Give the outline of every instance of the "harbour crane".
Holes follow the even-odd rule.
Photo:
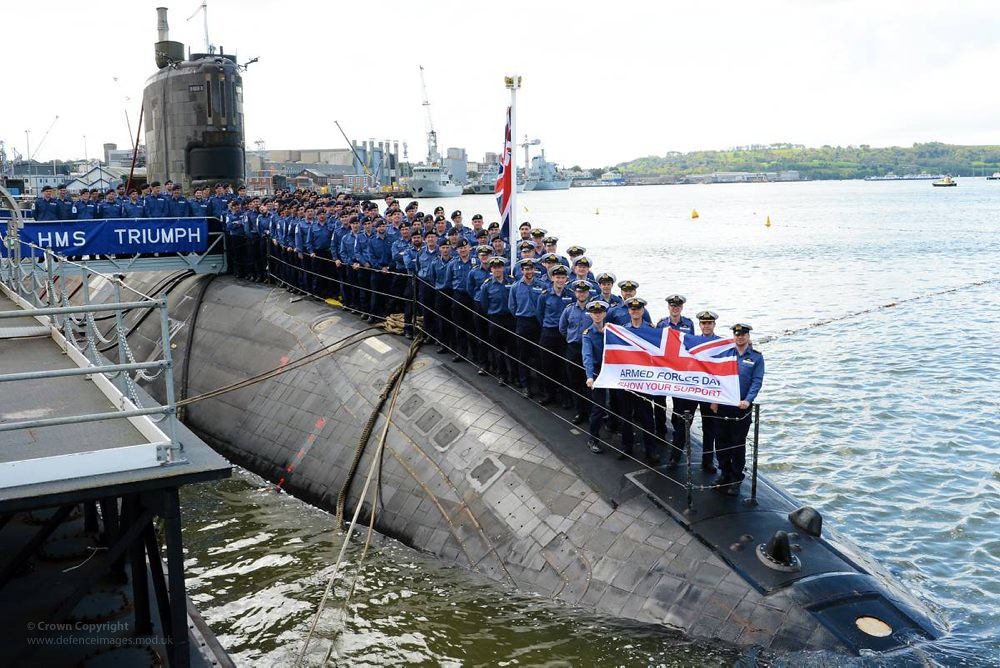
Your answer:
[[[29,161],[33,159],[34,157],[40,150],[55,124],[59,120],[59,115],[56,115],[46,131],[43,136],[41,140],[34,150],[28,158]]]
[[[529,168],[529,146],[541,145],[541,141],[538,139],[529,140],[526,134],[523,142],[519,144],[524,150],[524,162],[526,172]]]
[[[423,100],[422,104],[425,108],[427,117],[428,155],[428,163],[432,165],[437,164],[441,158],[438,152],[437,136],[433,126],[424,73],[424,67],[421,65],[419,66]]]

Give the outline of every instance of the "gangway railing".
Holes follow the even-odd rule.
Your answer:
[[[228,268],[225,234],[215,219],[199,218],[151,218],[129,219],[122,218],[100,221],[63,220],[39,222],[23,219],[18,223],[0,218],[0,236],[4,241],[0,248],[0,254],[17,258],[17,250],[25,257],[33,255],[22,243],[53,250],[62,257],[80,261],[74,266],[87,267],[90,271],[113,274],[118,273],[188,270],[200,274],[224,274]],[[86,235],[97,235],[99,226],[108,229],[100,234],[122,241],[131,239],[142,240],[141,250],[130,251],[127,244],[118,243],[113,252],[88,252],[75,248]],[[177,250],[177,240],[187,238],[191,229],[204,238],[199,241],[197,250]],[[40,270],[37,265],[21,267],[23,271]]]
[[[126,218],[76,220],[34,221],[20,201],[0,185],[0,256],[12,257],[19,263],[25,243],[54,251],[63,258],[79,260],[84,263],[70,266],[86,266],[91,272],[116,273],[188,270],[200,274],[219,274],[228,271],[227,239],[220,220],[209,217]],[[21,271],[38,271],[38,264],[22,266]]]
[[[10,254],[0,257],[0,290],[20,309],[0,311],[0,324],[28,316],[36,320],[75,365],[70,368],[22,371],[0,374],[0,385],[82,376],[89,379],[112,402],[113,410],[0,423],[0,432],[127,419],[147,442],[75,454],[60,467],[49,457],[0,463],[0,487],[18,485],[185,462],[183,447],[177,436],[176,405],[170,339],[170,324],[166,296],[151,297],[126,285],[122,276],[104,274],[31,243],[20,241],[21,256],[17,260]],[[156,309],[160,316],[160,350],[144,361],[137,360],[129,344],[123,322],[125,313],[132,309]],[[106,302],[92,301],[91,282],[99,277],[113,288],[113,300]],[[158,403],[137,386],[139,379],[152,382],[162,379],[164,402]],[[116,327],[105,336],[97,326],[94,315],[98,313],[113,313]],[[82,303],[72,305],[67,285],[71,277],[79,280]],[[111,361],[98,351],[99,342],[116,352],[117,361]],[[17,465],[17,476],[4,476],[4,466]],[[127,291],[136,296],[126,301],[122,295]]]

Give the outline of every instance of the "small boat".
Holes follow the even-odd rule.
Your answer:
[[[949,176],[945,176],[941,179],[933,182],[931,186],[938,187],[946,187],[957,186],[957,182]]]
[[[1000,180],[1000,172],[995,172],[990,176],[986,177],[986,180]]]

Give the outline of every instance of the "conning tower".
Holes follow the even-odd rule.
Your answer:
[[[148,181],[164,181],[169,179],[182,184],[186,192],[194,186],[213,183],[217,181],[242,182],[245,171],[245,144],[242,99],[242,77],[235,56],[227,54],[220,48],[218,53],[195,53],[184,59],[184,44],[169,40],[166,8],[160,7],[158,11],[158,40],[155,45],[155,59],[159,71],[149,78],[143,92],[143,107]]]

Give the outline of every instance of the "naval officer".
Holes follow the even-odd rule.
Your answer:
[[[685,425],[684,414],[692,414],[697,406],[696,401],[674,397],[672,401],[672,407],[670,420],[672,428],[672,438],[668,468],[675,468],[680,461],[685,442]],[[671,294],[664,300],[668,303],[669,316],[658,321],[656,325],[658,329],[670,328],[688,335],[694,335],[694,325],[690,318],[683,316],[682,312],[686,299],[683,295]],[[666,397],[658,395],[655,399],[656,408],[655,415],[656,434],[662,439],[666,440]]]
[[[593,453],[600,454],[603,450],[600,445],[600,425],[608,417],[607,408],[609,397],[609,389],[593,387],[600,372],[603,359],[605,319],[608,309],[608,303],[599,299],[590,301],[585,308],[591,319],[591,323],[582,333],[582,359],[586,378],[585,385],[592,391],[589,421],[589,433],[588,446]]]
[[[717,436],[717,428],[719,421],[710,407],[710,402],[698,402],[698,408],[701,414],[702,432],[702,470],[708,473],[716,473],[717,469],[714,464],[715,448]],[[713,310],[703,310],[696,315],[700,332],[696,339],[698,344],[722,338],[715,334],[715,327],[718,316]]]
[[[622,450],[617,458],[621,459],[632,455],[636,424],[642,429],[642,439],[646,456],[649,462],[655,466],[661,462],[656,446],[660,440],[654,433],[653,412],[651,397],[645,394],[628,390],[614,390],[613,394],[618,398],[615,404],[621,420]],[[624,301],[629,315],[629,321],[622,326],[629,329],[650,328],[644,317],[647,301],[638,297],[633,297]]]
[[[738,496],[741,483],[744,478],[746,451],[745,444],[751,421],[751,408],[761,388],[765,369],[764,357],[761,353],[753,349],[750,337],[752,327],[745,323],[736,323],[732,328],[738,363],[740,390],[740,401],[738,406],[711,404],[712,409],[721,417],[728,418],[721,421],[717,429],[717,455],[721,471],[721,475],[718,482],[729,496]]]

